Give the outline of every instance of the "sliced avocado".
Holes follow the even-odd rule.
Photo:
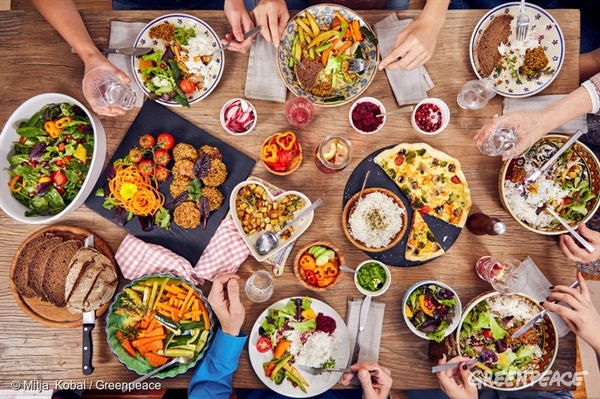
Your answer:
[[[315,261],[317,266],[322,266],[326,264],[329,260],[329,257],[325,254],[323,254],[315,259],[317,260]]]
[[[335,256],[336,256],[334,251],[330,249],[328,249],[321,255],[326,255],[328,258],[328,260],[331,260],[335,258]]]

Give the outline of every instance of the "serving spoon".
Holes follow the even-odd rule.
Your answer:
[[[340,270],[353,273],[355,274],[359,274],[357,273],[359,272],[349,267],[345,266],[339,266]]]
[[[149,378],[163,370],[177,363],[184,364],[188,364],[192,362],[193,358],[191,357],[176,357],[176,358],[155,369],[151,372],[139,378],[131,383],[132,384],[139,383]],[[124,392],[128,390],[128,385],[123,389]]]
[[[266,232],[258,238],[256,243],[255,248],[258,254],[264,255],[270,252],[277,247],[279,241],[279,237],[283,232],[291,227],[305,216],[323,203],[323,202],[320,198],[306,208],[299,214],[290,222],[283,227],[278,233],[274,233],[270,231]]]

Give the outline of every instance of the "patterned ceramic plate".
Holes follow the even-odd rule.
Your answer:
[[[367,88],[374,78],[377,68],[374,63],[368,63],[363,75],[359,76],[352,84],[348,84],[340,90],[334,92],[332,96],[323,97],[314,95],[303,90],[299,85],[296,79],[293,68],[289,66],[289,56],[281,47],[285,47],[291,49],[294,38],[298,29],[298,24],[296,18],[305,16],[305,12],[309,12],[314,17],[318,25],[322,28],[329,26],[337,11],[345,18],[351,21],[358,20],[361,26],[365,26],[373,32],[368,23],[352,10],[341,6],[330,4],[323,4],[318,6],[310,7],[302,11],[292,18],[288,24],[283,35],[277,57],[278,70],[284,82],[290,91],[297,96],[301,96],[307,98],[316,105],[325,106],[338,106],[352,101],[360,95]],[[379,51],[377,46],[372,44],[369,40],[365,39],[360,44],[363,54],[366,60],[376,61],[379,57]],[[332,104],[328,104],[323,100],[330,97],[336,97],[343,96],[343,100]]]
[[[165,42],[161,39],[154,39],[150,38],[149,33],[150,29],[161,24],[170,24],[176,27],[194,28],[196,33],[196,37],[205,38],[205,49],[201,50],[204,55],[210,54],[216,50],[220,45],[219,37],[211,27],[203,21],[193,16],[182,14],[170,14],[155,19],[148,24],[139,34],[134,43],[134,47],[151,47],[156,50],[165,51]],[[210,93],[217,85],[224,71],[224,53],[222,52],[212,57],[213,58],[204,70],[204,87],[200,90],[188,95],[189,104],[193,104],[207,97]],[[150,95],[150,91],[143,85],[144,80],[139,68],[141,56],[131,57],[132,69],[135,73],[134,75],[137,82],[147,95]],[[160,97],[155,100],[163,105],[172,106],[182,106],[174,100],[166,100]]]
[[[493,72],[491,76],[497,83],[497,92],[504,97],[518,98],[529,97],[542,91],[553,81],[560,71],[565,55],[565,46],[562,31],[552,16],[541,8],[533,4],[526,3],[525,9],[531,20],[530,31],[533,38],[538,40],[543,47],[549,60],[548,66],[555,71],[551,74],[542,74],[533,78],[521,76],[520,81],[511,76],[511,72],[505,69],[500,74]],[[515,40],[516,30],[515,26],[520,7],[520,2],[502,4],[486,13],[477,24],[471,37],[469,52],[472,66],[477,75],[481,78],[474,55],[476,46],[481,36],[493,18],[500,15],[509,14],[514,17],[511,23],[511,30],[508,43],[506,45],[511,55],[515,53],[510,49]]]

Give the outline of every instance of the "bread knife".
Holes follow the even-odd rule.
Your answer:
[[[83,329],[82,352],[82,371],[84,375],[89,375],[93,373],[94,369],[92,364],[93,354],[93,348],[92,331],[95,326],[95,309],[88,312],[83,312]],[[94,247],[94,236],[90,234],[84,241],[84,247]]]

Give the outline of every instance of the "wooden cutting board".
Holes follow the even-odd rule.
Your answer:
[[[65,240],[75,239],[82,241],[90,235],[94,235],[94,246],[116,265],[113,252],[107,243],[96,234],[85,228],[74,226],[57,224],[42,229],[28,237],[18,248],[13,257],[10,268],[10,280],[11,290],[16,301],[23,311],[34,320],[49,327],[68,328],[78,327],[82,325],[82,314],[74,314],[68,311],[67,307],[59,308],[48,302],[43,301],[38,298],[26,298],[21,296],[12,280],[18,257],[29,242],[37,237],[46,233],[51,233]],[[109,307],[111,301],[109,301],[96,310],[96,318],[104,314]]]

